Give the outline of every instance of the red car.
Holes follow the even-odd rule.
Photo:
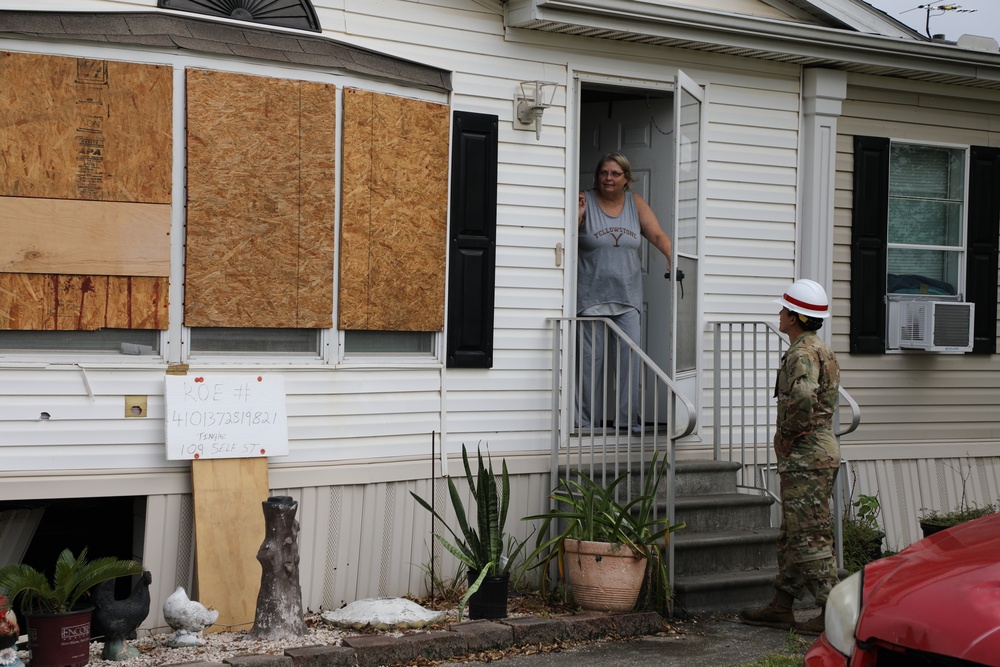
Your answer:
[[[826,610],[826,630],[810,647],[803,662],[806,667],[1000,667],[1000,513],[962,524],[920,540],[898,554],[871,563],[836,586],[830,594]]]

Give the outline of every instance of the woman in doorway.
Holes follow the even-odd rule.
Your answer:
[[[640,259],[641,235],[666,256],[668,271],[671,267],[671,240],[663,230],[648,203],[638,194],[631,191],[632,175],[628,159],[619,152],[602,155],[595,169],[593,188],[579,193],[579,254],[577,300],[577,315],[581,317],[603,317],[612,320],[634,342],[640,341],[640,312],[642,305],[642,284]],[[599,394],[592,389],[592,378],[602,377],[603,358],[599,352],[604,349],[604,325],[594,322],[584,322],[580,325],[582,341],[581,391],[578,395],[578,422],[581,428],[592,428],[594,418],[600,418],[594,404],[600,403]],[[639,370],[638,357],[630,353],[627,342],[619,341],[617,351],[618,396],[616,426],[620,430],[632,427],[632,432],[640,432],[642,426],[638,396]]]

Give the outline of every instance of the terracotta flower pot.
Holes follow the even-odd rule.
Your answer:
[[[646,558],[636,554],[625,546],[601,542],[594,542],[566,539],[564,543],[567,579],[577,603],[584,609],[599,611],[629,611],[634,607],[640,591],[646,568]]]

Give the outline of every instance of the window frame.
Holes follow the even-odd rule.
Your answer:
[[[1000,229],[1000,148],[858,135],[853,138],[854,158],[851,257],[851,279],[850,352],[862,354],[882,354],[888,352],[888,267],[887,263],[890,154],[892,142],[963,149],[966,156],[963,259],[964,271],[959,271],[963,282],[957,295],[934,297],[940,300],[975,302],[974,341],[973,354],[996,354],[996,345],[998,248]],[[871,289],[872,284],[882,284],[881,290]]]
[[[76,364],[111,366],[134,366],[151,365],[162,366],[167,357],[168,331],[157,329],[133,329],[128,331],[149,331],[156,339],[156,348],[152,354],[125,354],[109,348],[81,349],[65,347],[42,347],[0,348],[0,361],[13,364],[43,364],[47,365]],[[4,330],[7,332],[28,335],[48,333],[62,333],[71,338],[87,332],[75,330],[40,331],[30,330]]]
[[[886,293],[888,301],[898,301],[913,298],[910,294],[903,292],[889,292],[888,278],[890,274],[889,259],[892,250],[937,251],[957,253],[956,282],[954,286],[954,294],[934,295],[934,300],[961,301],[965,293],[968,214],[969,176],[969,158],[970,146],[939,143],[935,142],[919,142],[908,140],[898,140],[890,139],[889,148],[889,204],[887,212],[887,235],[886,244],[887,252]],[[893,194],[893,168],[892,149],[898,146],[911,146],[943,149],[960,152],[962,168],[961,182],[961,215],[959,219],[961,246],[908,243],[891,240],[891,234],[893,199],[901,200],[905,197]],[[925,201],[946,201],[943,197],[925,197]],[[947,282],[942,275],[940,280]]]

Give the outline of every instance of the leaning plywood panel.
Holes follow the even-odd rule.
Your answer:
[[[260,586],[261,568],[255,557],[265,537],[264,519],[260,504],[268,499],[268,459],[260,457],[193,461],[191,470],[193,487],[197,573],[199,597],[220,611],[218,621],[210,631],[222,631],[229,627],[248,630],[254,621],[255,603]]]
[[[0,273],[0,329],[13,330],[95,330],[105,328],[140,329],[166,329],[168,322],[168,282],[166,278],[145,277],[86,276]]]
[[[4,52],[0,54],[0,144],[6,147],[0,159],[0,194],[11,196],[158,203],[170,203],[171,165],[172,72],[170,67],[100,60]]]
[[[188,326],[257,327],[329,327],[332,323],[334,138],[335,112],[334,87],[289,80],[190,69],[187,74],[188,128],[188,196],[185,321]]]
[[[345,90],[344,117],[344,192],[341,257],[341,327],[345,329],[409,331],[440,331],[443,326],[444,300],[444,277],[447,235],[448,107],[434,103],[349,89]]]
[[[169,249],[170,205],[122,202],[73,201],[60,199],[0,197],[0,229],[4,230],[4,243],[0,248],[0,271],[6,272],[79,274],[135,276],[169,276],[170,262]]]

